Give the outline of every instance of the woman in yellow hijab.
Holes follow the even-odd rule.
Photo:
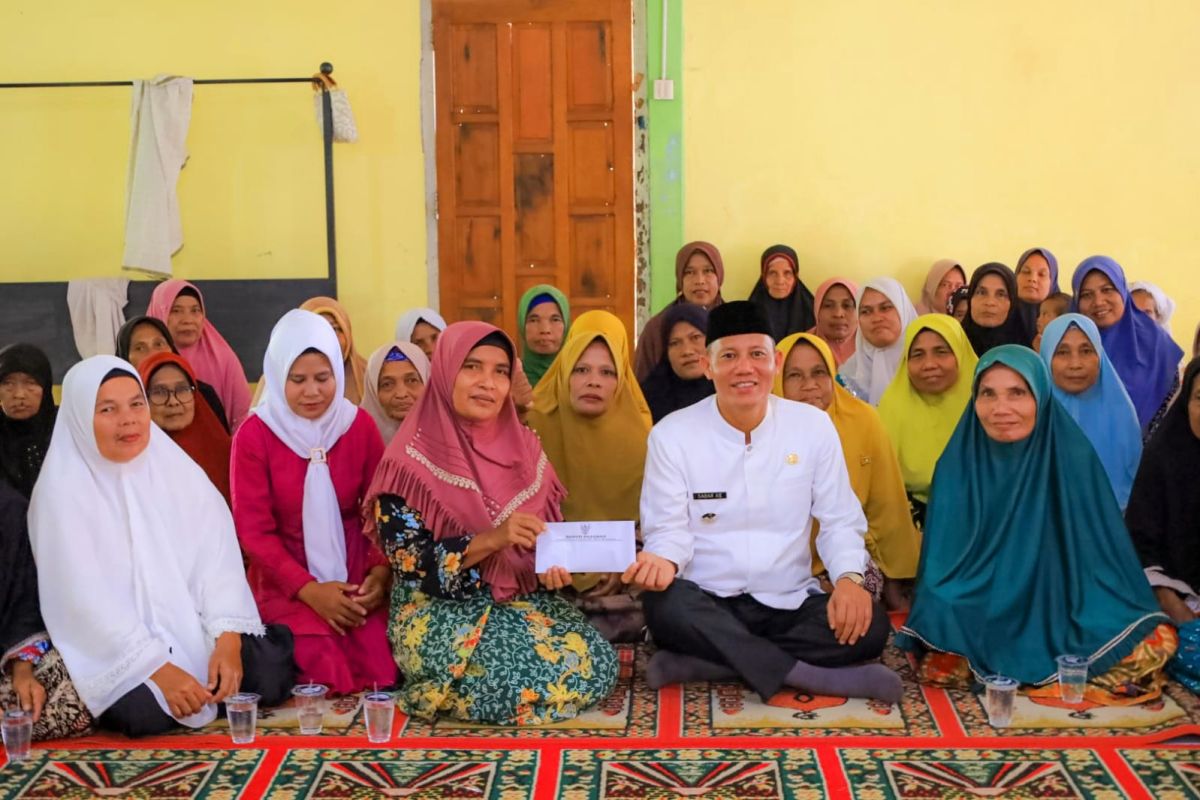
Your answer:
[[[913,503],[915,520],[921,526],[936,464],[971,399],[973,377],[978,359],[960,323],[951,316],[934,313],[920,316],[906,328],[903,354],[896,374],[882,396],[879,406],[879,414],[895,448],[906,488]]]
[[[543,449],[568,492],[561,509],[565,520],[637,520],[648,436],[652,423],[650,411],[633,372],[627,335],[623,323],[608,311],[594,310],[581,315],[573,324],[559,352],[534,390],[533,405],[526,422],[541,436]],[[585,593],[581,605],[589,615],[597,610],[611,612],[631,598],[619,594],[619,576],[575,575],[574,588]],[[601,619],[592,619],[608,638],[622,638],[625,631],[611,631]],[[602,604],[602,609],[591,609],[591,602],[600,598],[616,601]]]
[[[299,308],[321,315],[328,321],[336,333],[344,360],[344,371],[345,381],[344,396],[355,405],[361,404],[365,382],[366,360],[355,349],[350,319],[346,310],[336,299],[324,296],[318,296],[305,301]]]
[[[783,339],[776,347],[784,359],[783,368],[776,374],[774,393],[787,399],[808,403],[827,411],[840,437],[852,489],[862,505],[868,524],[866,543],[871,558],[885,577],[885,598],[892,609],[907,606],[897,581],[915,578],[920,548],[920,536],[913,524],[899,466],[890,441],[875,409],[852,395],[835,381],[837,366],[833,353],[825,341],[810,333],[798,333]],[[818,575],[825,570],[813,546],[813,572]],[[818,532],[815,522],[811,537],[814,543]]]

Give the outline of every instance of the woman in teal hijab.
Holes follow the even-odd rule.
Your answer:
[[[1103,467],[1081,429],[1053,397],[1049,372],[1035,353],[1021,345],[1002,345],[987,352],[976,367],[972,405],[965,411],[938,464],[933,481],[912,611],[896,642],[905,648],[961,656],[976,678],[998,673],[1038,687],[1056,681],[1056,657],[1067,653],[1090,658],[1089,681],[1114,703],[1141,702],[1161,692],[1162,669],[1178,642],[1143,573]]]
[[[1091,319],[1076,313],[1069,313],[1055,319],[1043,331],[1039,355],[1051,373],[1053,396],[1080,426],[1099,456],[1122,512],[1126,508],[1142,454],[1142,435],[1135,408],[1118,374],[1104,350],[1099,330]]]
[[[546,284],[531,286],[521,297],[518,306],[518,319],[521,347],[521,358],[522,366],[531,386],[535,387],[548,369],[562,346],[570,326],[570,311],[568,298],[556,287]]]

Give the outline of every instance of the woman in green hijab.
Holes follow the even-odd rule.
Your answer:
[[[570,311],[568,299],[559,289],[547,284],[539,284],[528,289],[520,299],[518,307],[518,320],[520,327],[521,357],[522,367],[532,387],[536,387],[560,350],[570,326]]]
[[[1102,464],[1081,429],[1054,398],[1047,368],[1034,352],[1022,346],[1006,345],[987,351],[975,369],[972,399],[944,451],[934,473],[912,611],[896,642],[910,650],[933,651],[922,664],[921,679],[945,683],[998,673],[1056,694],[1056,656],[1070,654],[1090,658],[1088,701],[1124,705],[1157,697],[1164,683],[1162,669],[1178,644],[1177,635],[1158,606],[1138,560]]]

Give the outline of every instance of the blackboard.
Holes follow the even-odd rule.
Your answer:
[[[262,360],[271,329],[284,312],[319,294],[336,298],[336,280],[318,279],[229,280],[194,281],[203,295],[208,317],[235,350],[250,381],[257,381],[262,371]],[[0,347],[15,342],[27,342],[42,348],[50,359],[57,384],[69,368],[80,360],[74,341],[67,303],[67,282],[39,282],[35,283],[0,283]],[[151,281],[130,281],[125,319],[143,314],[156,283]]]

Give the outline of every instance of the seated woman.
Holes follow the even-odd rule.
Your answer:
[[[29,498],[40,473],[49,444],[57,413],[52,391],[53,383],[50,361],[40,349],[32,345],[17,343],[0,349],[0,483],[7,482],[25,498]]]
[[[15,489],[0,481],[0,586],[0,708],[22,708],[33,715],[33,739],[41,741],[86,733],[92,727],[92,717],[80,699],[68,675],[60,654],[50,643],[40,612],[36,569],[29,541],[27,525],[27,502]]]
[[[644,381],[662,358],[664,334],[661,330],[665,322],[664,315],[672,306],[687,303],[698,305],[708,311],[724,302],[720,291],[726,275],[721,255],[716,246],[708,242],[696,240],[683,245],[677,252],[675,262],[676,289],[677,297],[666,307],[648,320],[637,340],[635,356],[635,374],[639,381]]]
[[[416,308],[405,312],[397,322],[395,333],[395,340],[403,342],[410,342],[418,346],[428,359],[432,359],[436,343],[441,333],[448,325],[442,316],[432,309],[428,308]]]
[[[1200,610],[1200,562],[1196,548],[1196,528],[1200,513],[1200,358],[1193,358],[1185,370],[1181,392],[1172,405],[1166,418],[1147,446],[1134,482],[1125,517],[1135,547],[1162,609],[1177,623],[1192,621]]]
[[[361,406],[375,420],[385,445],[390,442],[401,424],[423,393],[429,378],[429,362],[423,351],[416,345],[408,342],[397,341],[380,347],[368,358],[365,375],[366,388]]]
[[[1170,335],[1170,322],[1176,307],[1175,303],[1158,285],[1144,281],[1135,281],[1130,286],[1130,293],[1133,303]]]
[[[879,414],[896,452],[916,524],[922,527],[934,470],[970,399],[971,379],[977,360],[962,328],[956,321],[945,315],[932,314],[919,317],[906,330],[904,352],[898,372],[879,403]]]
[[[857,298],[859,326],[855,339],[855,353],[841,368],[839,380],[854,396],[874,406],[878,405],[885,389],[891,381],[901,361],[904,347],[903,336],[905,329],[918,315],[900,283],[892,278],[880,277],[867,282],[861,289]]]
[[[909,650],[932,651],[920,667],[921,680],[954,683],[997,673],[1040,688],[1035,692],[1058,696],[1056,656],[1070,654],[1090,658],[1088,701],[1125,704],[1157,698],[1165,681],[1161,670],[1177,647],[1178,637],[1159,607],[1142,572],[1101,463],[1079,429],[1053,397],[1049,373],[1037,355],[1023,346],[1000,346],[985,354],[975,372],[973,405],[947,447],[934,477],[912,611],[896,642]]]
[[[807,403],[828,412],[837,430],[853,490],[862,506],[867,521],[866,546],[873,562],[886,580],[885,596],[891,610],[905,608],[907,604],[898,582],[911,580],[916,574],[921,537],[914,526],[899,465],[890,440],[877,411],[868,404],[854,397],[834,381],[836,369],[832,352],[824,341],[810,334],[795,334],[778,343],[777,350],[783,357],[783,369],[776,377],[774,393],[790,400]],[[832,585],[815,546],[820,523],[814,522],[811,540],[813,572],[831,592]]]
[[[650,373],[640,384],[643,395],[649,407],[653,423],[714,393],[714,386],[707,374],[707,353],[705,343],[708,313],[703,307],[689,303],[681,303],[668,307],[663,314],[663,320],[659,330],[663,339],[660,350],[664,355]]]
[[[436,350],[426,394],[392,441],[366,497],[371,529],[390,557],[395,577],[390,635],[396,661],[406,678],[399,702],[409,714],[428,720],[442,713],[456,719],[494,724],[532,725],[570,719],[608,695],[615,683],[618,667],[615,651],[572,605],[554,592],[571,581],[562,569],[535,575],[533,547],[546,522],[560,520],[564,491],[535,434],[520,423],[508,390],[515,353],[511,339],[494,327],[481,322],[460,322],[447,327]]]
[[[144,390],[130,363],[103,354],[79,362],[63,378],[61,411],[44,468],[29,508],[29,531],[38,570],[40,607],[50,638],[59,652],[83,702],[102,727],[133,736],[163,733],[179,723],[195,729],[215,720],[218,703],[239,690],[259,693],[265,706],[284,701],[295,677],[290,636],[286,629],[264,629],[245,578],[229,508],[201,469],[152,422]]]
[[[625,325],[609,311],[593,310],[579,316],[556,359],[534,392],[534,406],[527,423],[540,436],[543,449],[568,492],[560,507],[566,521],[638,520],[647,439],[653,420],[633,373]],[[574,576],[573,587],[579,593],[578,604],[609,641],[637,641],[643,638],[644,619],[639,604],[622,586],[619,574],[590,574]]]
[[[1072,313],[1058,318],[1048,325],[1042,338],[1040,356],[1050,371],[1054,398],[1079,425],[1092,444],[1108,476],[1119,506],[1125,510],[1142,453],[1142,437],[1135,410],[1124,386],[1104,351],[1099,331],[1091,320],[1079,314]]]
[[[145,315],[131,318],[120,329],[117,340],[116,356],[130,362],[134,367],[138,367],[143,359],[160,352],[168,352],[179,355],[165,322]],[[196,384],[197,391],[215,415],[228,434],[230,430],[224,407],[217,392],[212,385],[197,379]]]
[[[202,295],[195,285],[183,280],[171,279],[158,285],[153,291],[146,314],[165,323],[177,352],[188,360],[199,379],[210,384],[216,389],[229,423],[230,430],[235,432],[249,412],[251,396],[245,372],[237,356],[209,319]]]
[[[760,276],[749,297],[749,301],[755,304],[766,318],[771,329],[773,338],[778,341],[791,334],[808,330],[815,325],[814,297],[799,276],[798,257],[794,248],[781,244],[776,244],[764,250],[760,258]]]
[[[372,417],[344,397],[342,352],[332,328],[319,314],[292,309],[275,324],[264,358],[264,399],[234,437],[232,459],[233,512],[239,538],[248,559],[250,585],[264,621],[288,626],[295,638],[296,662],[303,678],[327,685],[334,694],[348,694],[375,686],[390,686],[397,680],[386,638],[387,591],[391,574],[384,556],[362,536],[361,504],[384,448]]]
[[[571,326],[569,303],[567,297],[555,287],[547,284],[538,284],[527,290],[519,300],[518,308],[521,342],[521,362],[531,388],[535,388],[554,360],[564,343],[564,339]]]
[[[931,267],[927,274],[920,300],[915,306],[919,314],[938,313],[948,313],[948,305],[953,294],[967,283],[966,272],[960,263],[953,259],[938,259]]]
[[[185,359],[168,351],[154,354],[141,361],[138,371],[146,391],[152,420],[201,467],[229,504],[230,501],[230,465],[231,437],[197,391],[195,374]]]
[[[856,335],[858,328],[858,314],[854,299],[859,289],[855,283],[847,279],[835,277],[825,281],[816,290],[815,303],[816,324],[807,332],[818,336],[826,342],[834,356],[839,369],[854,353]]]
[[[1032,339],[1038,329],[1038,320],[1041,310],[1041,304],[1050,296],[1059,292],[1058,278],[1059,274],[1058,262],[1052,252],[1042,247],[1034,247],[1023,252],[1017,262],[1015,271],[1016,289],[1015,305],[1028,336]]]
[[[1153,432],[1159,418],[1164,414],[1179,384],[1179,364],[1183,356],[1182,350],[1158,324],[1134,305],[1130,297],[1123,270],[1117,262],[1105,256],[1091,256],[1079,264],[1072,278],[1075,310],[1091,319],[1099,329],[1104,349],[1121,379],[1135,407],[1144,438]]]
[[[966,315],[961,324],[976,354],[982,355],[992,348],[1004,344],[1030,345],[1035,332],[1031,321],[1029,328],[1022,317],[1017,297],[1017,289],[1015,275],[1006,265],[994,262],[981,265],[971,276]]]
[[[305,301],[300,308],[320,315],[330,324],[336,334],[342,355],[345,380],[344,396],[355,405],[361,404],[364,393],[366,362],[356,349],[349,315],[344,306],[332,297],[318,296]]]

